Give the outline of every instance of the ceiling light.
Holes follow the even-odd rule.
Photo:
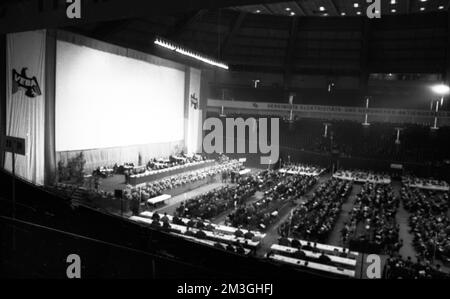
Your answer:
[[[229,68],[226,64],[210,59],[202,55],[188,49],[186,49],[180,46],[170,42],[164,40],[160,38],[156,38],[154,42],[154,44],[176,52],[203,62],[220,68],[227,69]]]
[[[443,84],[439,84],[431,87],[432,91],[437,94],[440,95],[444,95],[449,93],[450,91],[450,87],[447,85]]]

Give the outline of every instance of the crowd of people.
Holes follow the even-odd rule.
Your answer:
[[[399,204],[399,198],[395,196],[390,185],[365,183],[361,191],[356,197],[353,210],[350,213],[350,224],[346,223],[342,232],[342,236],[344,243],[348,241],[352,244],[364,247],[367,251],[388,253],[397,252],[401,245],[401,241],[399,241],[399,226],[396,222],[396,214]]]
[[[416,250],[418,259],[428,261],[439,259],[445,262],[450,262],[450,230],[449,207],[449,197],[447,192],[443,192],[426,190],[404,186],[401,191],[401,196],[406,210],[410,213],[409,224],[414,237],[413,241],[413,245]]]
[[[251,176],[239,179],[235,186],[226,186],[200,195],[183,202],[177,207],[175,215],[179,217],[198,217],[202,219],[210,219],[234,207],[243,203],[257,191],[258,182]]]
[[[402,181],[403,185],[411,187],[417,187],[415,188],[434,190],[449,191],[449,185],[446,181],[434,179],[435,178],[421,178],[414,176],[410,175],[406,175],[402,177]]]
[[[215,232],[215,227],[211,223],[198,219],[191,218],[186,224],[179,216],[174,216],[170,222],[170,220],[166,213],[162,217],[157,213],[153,213],[151,226],[157,229],[161,229],[174,232],[179,234],[183,234],[183,233],[173,227],[171,224],[183,226],[186,226],[187,229],[184,233],[184,235],[198,239],[207,239],[207,236],[205,232]],[[225,244],[220,242],[215,241],[213,247],[217,248],[240,254],[246,254],[246,252],[242,243],[236,240],[235,242],[230,241]],[[241,237],[247,240],[251,240],[254,236],[254,234],[250,232],[246,232],[245,235],[241,230],[237,230],[234,235],[237,238]]]
[[[282,207],[284,203],[294,202],[308,191],[318,181],[315,177],[304,175],[288,175],[278,172],[266,172],[266,178],[262,180],[267,183],[263,186],[267,188],[262,198],[252,203],[240,206],[228,216],[228,221],[232,226],[239,227],[244,227],[248,229],[255,229],[264,230],[278,217],[278,209]]]
[[[313,241],[325,241],[329,234],[332,230],[340,214],[342,205],[350,193],[352,188],[352,182],[348,181],[342,181],[335,179],[331,179],[326,182],[321,184],[307,200],[301,203],[299,207],[294,210],[289,220],[282,224],[279,229],[279,234],[284,237],[288,237],[292,234],[296,238]]]
[[[128,186],[126,192],[129,195],[133,197],[139,197],[141,201],[144,201],[157,196],[162,195],[165,191],[181,187],[187,184],[206,179],[211,178],[221,173],[230,173],[239,171],[241,164],[234,160],[221,164],[219,164],[194,171],[182,173],[172,176],[163,178],[159,180],[146,183],[144,186],[138,186],[136,187]]]
[[[450,279],[450,274],[443,272],[439,264],[433,266],[430,262],[422,261],[418,263],[414,263],[410,256],[406,259],[401,258],[398,254],[390,257],[387,261],[385,269],[385,278],[388,279]]]
[[[388,174],[372,172],[373,171],[353,170],[337,170],[333,177],[344,180],[348,180],[357,182],[366,183],[366,182],[378,184],[388,184],[392,181]]]
[[[318,166],[310,165],[299,163],[283,163],[281,171],[291,173],[295,173],[304,175],[308,175],[317,176],[321,174],[325,171],[325,168],[320,167]]]
[[[183,165],[201,162],[207,159],[201,155],[196,154],[188,155],[182,153],[179,155],[172,155],[167,158],[155,158],[151,159],[145,164],[143,164],[141,156],[139,156],[139,160],[138,165],[132,162],[128,162],[120,164],[117,163],[112,166],[104,166],[98,167],[91,173],[95,176],[106,177],[116,174],[127,175],[125,176],[142,174],[148,171],[167,169]]]

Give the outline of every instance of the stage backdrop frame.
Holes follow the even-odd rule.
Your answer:
[[[181,120],[183,127],[180,131],[180,138],[176,140],[172,140],[160,143],[151,143],[133,144],[100,148],[83,148],[71,150],[59,150],[55,147],[56,155],[56,162],[61,161],[66,161],[83,151],[86,162],[86,171],[90,171],[99,166],[112,165],[115,163],[132,162],[137,164],[140,156],[144,162],[151,158],[158,157],[164,157],[181,152],[182,150],[186,152],[196,152],[200,151],[201,145],[201,116],[203,113],[199,104],[196,109],[192,109],[191,95],[194,95],[200,102],[201,70],[197,69],[175,62],[152,55],[134,50],[114,45],[76,34],[64,31],[57,31],[57,42],[64,42],[97,50],[111,54],[117,55],[180,71],[184,73],[183,83],[184,89],[181,102],[183,111]],[[161,126],[155,129],[162,130],[165,128]],[[56,99],[56,105],[58,105],[58,96]],[[192,76],[199,79],[191,79]],[[58,126],[58,120],[55,125]]]

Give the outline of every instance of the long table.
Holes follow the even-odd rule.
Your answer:
[[[222,234],[217,232],[213,232],[205,230],[202,230],[209,239],[220,241],[224,242],[228,244],[234,244],[238,243],[243,245],[244,247],[248,247],[254,249],[258,247],[261,241],[254,241],[246,239],[242,237],[237,237],[233,235],[226,234]],[[132,221],[137,222],[142,224],[151,225],[153,220],[137,216],[131,216],[129,219]],[[184,234],[188,231],[188,226],[176,225],[178,224],[170,224],[171,228],[178,231],[183,234]],[[189,230],[195,233],[199,231],[199,229],[193,228],[189,228]],[[163,221],[159,221],[161,226],[163,225]]]
[[[302,260],[284,256],[276,254],[272,254],[269,258],[275,261],[284,263],[297,266],[308,268],[314,270],[340,275],[352,278],[354,278],[356,273],[354,270],[343,269],[332,266]]]
[[[356,265],[356,260],[327,254],[326,256],[328,256],[332,262],[338,263],[346,266],[355,267]],[[271,250],[283,253],[286,253],[291,254],[296,252],[300,249],[280,245],[276,244],[271,245]],[[310,258],[318,259],[319,258],[321,254],[302,249],[306,256]]]
[[[162,195],[149,199],[147,201],[148,204],[155,205],[159,203],[163,202],[171,198],[171,195],[166,194],[162,194]]]
[[[191,240],[195,242],[213,247],[214,247],[217,242],[212,241],[208,240],[199,239],[191,236],[175,233],[172,233],[173,235],[184,238],[184,239]],[[244,255],[248,255],[251,251],[248,249],[244,248]],[[219,242],[223,247],[227,246],[228,244],[221,243]]]
[[[391,179],[379,179],[377,180],[369,178],[365,179],[358,178],[353,176],[349,176],[343,175],[333,174],[333,178],[339,179],[341,180],[352,181],[360,183],[365,183],[380,184],[384,184],[386,185],[391,183]]]
[[[157,170],[147,171],[141,174],[131,175],[128,178],[127,184],[136,185],[142,184],[148,182],[157,180],[166,177],[175,175],[180,173],[192,171],[207,167],[212,166],[217,163],[213,160],[204,160],[206,161],[201,161],[183,165],[174,166],[174,167]]]
[[[240,171],[239,170],[239,175],[243,176],[248,174],[251,173],[251,170],[247,168],[245,169],[244,169]]]
[[[416,188],[425,190],[436,191],[446,192],[450,191],[450,187],[448,186],[443,186],[427,184],[425,185],[423,184],[411,183],[405,185],[412,188]]]
[[[300,242],[301,246],[305,246],[309,243],[311,247],[315,247],[320,250],[325,251],[332,253],[338,252],[340,253],[344,252],[345,248],[324,244],[312,242],[310,242],[303,240],[296,240]],[[356,259],[359,255],[359,253],[353,251],[345,250],[345,252]],[[289,238],[287,239],[291,242],[295,239]]]
[[[266,234],[258,232],[259,231],[251,231],[244,229],[239,229],[234,227],[216,224],[211,223],[207,223],[214,227],[214,229],[220,232],[227,234],[234,234],[237,230],[241,230],[245,235],[248,231],[255,235],[256,239],[263,239],[266,235]],[[153,212],[145,211],[139,214],[140,216],[151,219],[153,215]],[[160,218],[164,216],[166,216],[172,224],[173,219],[173,215],[168,215],[159,214]],[[183,223],[187,225],[187,224],[190,220],[190,219],[180,217],[182,218],[180,218]]]
[[[313,176],[315,177],[321,175],[324,171],[325,170],[317,171],[310,172],[310,171],[291,170],[287,170],[283,168],[278,171],[281,173],[286,173],[292,175],[296,175]]]

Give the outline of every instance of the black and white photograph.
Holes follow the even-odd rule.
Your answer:
[[[450,280],[450,0],[199,0],[195,1],[101,0],[0,0],[0,279],[66,280],[143,279],[147,289],[160,288],[168,296],[273,296],[289,290],[308,287],[306,280]]]

